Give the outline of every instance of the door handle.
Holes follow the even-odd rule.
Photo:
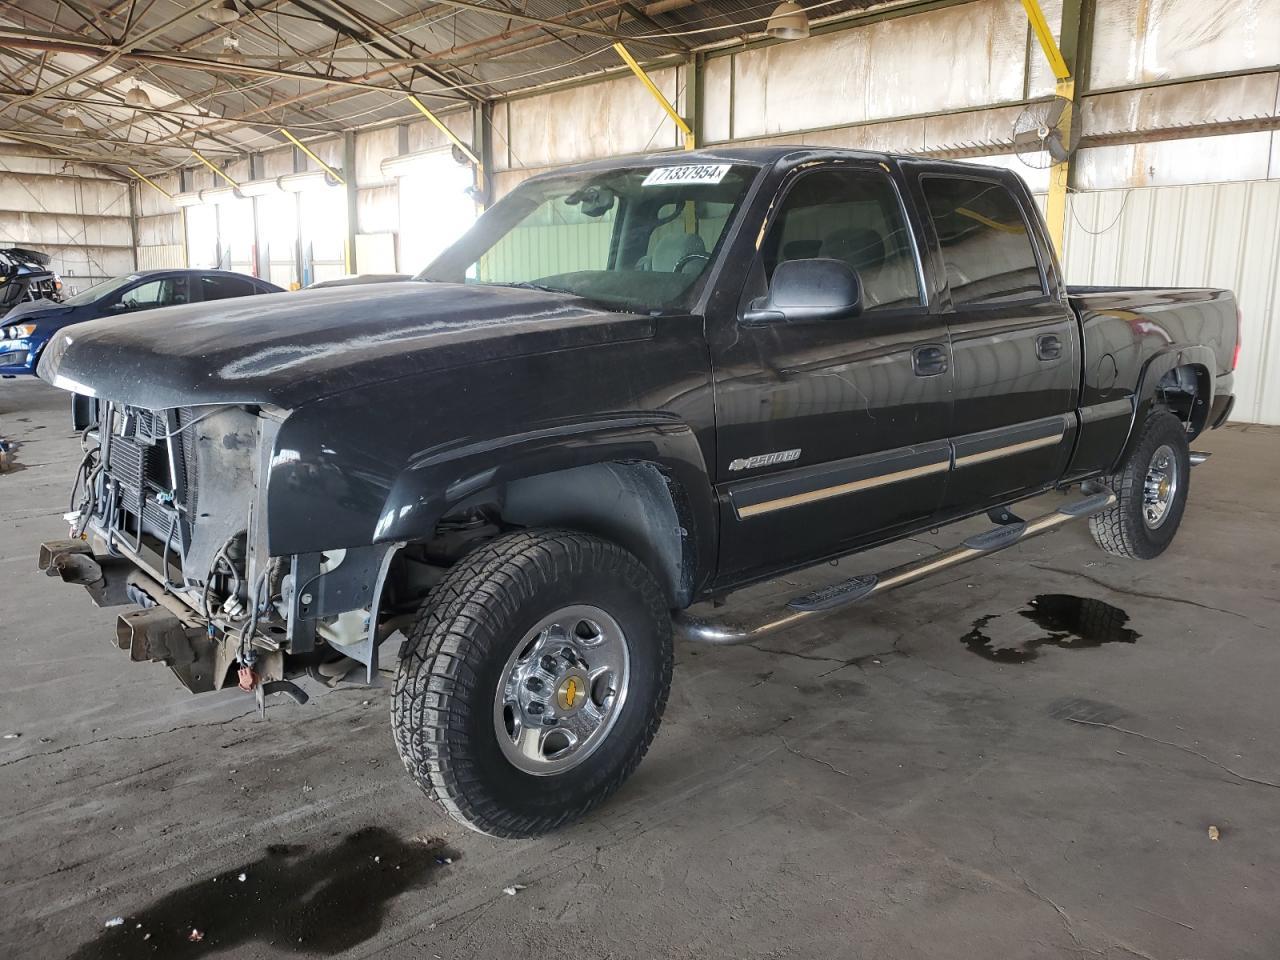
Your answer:
[[[912,355],[912,363],[914,375],[921,377],[931,377],[945,373],[948,368],[948,358],[945,346],[938,344],[921,344],[913,348]]]
[[[1055,334],[1046,334],[1036,337],[1036,355],[1039,360],[1044,361],[1059,359],[1062,355],[1062,342],[1059,336]]]

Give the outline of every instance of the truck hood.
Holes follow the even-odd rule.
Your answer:
[[[152,409],[209,404],[272,404],[288,409],[369,383],[490,360],[652,336],[653,322],[648,316],[608,312],[577,296],[520,288],[411,281],[254,296],[168,308],[74,324],[57,333],[46,350],[38,370],[40,377],[64,389]]]

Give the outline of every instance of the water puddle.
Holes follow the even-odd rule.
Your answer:
[[[405,841],[380,828],[368,828],[352,833],[327,850],[312,850],[300,845],[272,844],[260,858],[171,892],[124,918],[124,923],[106,929],[71,955],[71,960],[146,957],[197,957],[221,951],[230,956],[250,955],[246,945],[256,942],[290,953],[331,955],[347,951],[374,936],[380,930],[389,901],[407,891],[427,886],[460,855],[437,842]]]
[[[1123,610],[1100,600],[1060,594],[1041,594],[1030,600],[1026,609],[1017,612],[1044,632],[1029,639],[1021,639],[1021,629],[1015,642],[1007,646],[992,636],[991,625],[1003,616],[999,614],[986,615],[975,620],[970,631],[960,639],[971,652],[994,662],[1010,664],[1026,663],[1036,659],[1041,648],[1049,646],[1064,649],[1096,648],[1108,643],[1135,643],[1142,635],[1125,626],[1130,617]]]

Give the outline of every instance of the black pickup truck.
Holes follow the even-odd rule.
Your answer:
[[[79,406],[88,449],[76,481],[71,537],[41,547],[40,568],[86,587],[100,604],[133,604],[118,620],[116,642],[136,660],[165,662],[193,692],[224,687],[304,697],[293,677],[373,679],[381,659],[396,661],[391,725],[408,772],[461,823],[498,836],[534,836],[581,816],[617,789],[640,761],[657,730],[671,682],[673,634],[715,643],[741,642],[848,605],[1083,517],[1105,551],[1151,559],[1171,543],[1187,501],[1192,439],[1230,414],[1238,321],[1233,295],[1218,289],[1068,289],[1024,182],[1003,169],[836,150],[780,147],[729,149],[596,162],[530,179],[487,211],[469,232],[414,280],[182,306],[65,329],[48,348],[39,375],[93,401]],[[950,550],[798,598],[759,621],[692,615],[690,606],[780,574],[987,511],[994,525]],[[1079,483],[1081,492],[1044,516],[1018,518],[1015,501]]]

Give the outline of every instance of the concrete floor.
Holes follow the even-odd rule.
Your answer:
[[[1226,428],[1196,443],[1216,457],[1195,472],[1190,509],[1175,548],[1154,563],[1121,562],[1099,552],[1079,525],[754,649],[681,648],[666,721],[645,763],[616,798],[584,823],[538,842],[498,842],[469,833],[436,811],[402,772],[388,733],[388,690],[352,687],[273,707],[264,724],[239,692],[190,698],[160,665],[133,665],[108,642],[115,615],[33,569],[36,544],[63,535],[67,489],[78,455],[62,396],[36,382],[0,382],[0,425],[20,443],[17,472],[0,476],[0,631],[6,659],[0,702],[0,748],[0,957],[350,956],[655,958],[940,957],[1268,958],[1280,956],[1280,737],[1280,651],[1274,626],[1280,618],[1280,429]],[[757,604],[955,542],[954,529],[826,568],[741,598]],[[1078,602],[1099,601],[1124,611],[1077,624]]]

